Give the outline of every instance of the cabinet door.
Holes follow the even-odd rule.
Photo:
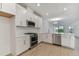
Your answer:
[[[39,17],[38,16],[37,23],[38,27],[41,28],[42,24],[42,19]],[[39,21],[38,22],[38,20],[39,20]]]
[[[53,45],[52,34],[51,33],[49,34],[48,35],[49,42],[47,43],[52,43]]]
[[[30,47],[30,37],[29,36],[25,36],[24,45],[24,50],[28,50]]]
[[[21,26],[26,26],[26,19],[25,14],[22,15],[23,17],[24,18],[20,21],[22,22]]]
[[[69,47],[70,47],[71,44],[70,39],[65,38],[63,39],[62,39],[61,43],[62,41],[62,46]]]
[[[27,10],[26,9],[22,7],[21,11],[20,15],[21,13],[21,18],[20,16],[22,24],[20,25],[25,26],[26,26],[26,16]]]
[[[62,39],[61,42],[62,46],[69,47],[71,46],[71,39],[67,38],[67,34],[66,36],[62,35]]]
[[[14,16],[16,13],[16,8],[14,7],[16,7],[15,3],[2,3],[2,11],[13,14]]]
[[[70,45],[71,48],[75,48],[75,37],[73,35],[71,38],[71,47]]]
[[[35,27],[39,27],[39,22],[40,22],[39,18],[34,18],[35,26]],[[36,16],[35,15],[35,17],[36,17]]]
[[[35,27],[39,27],[38,24],[38,22],[35,22]]]
[[[36,18],[34,18],[36,26],[35,24],[35,26],[39,28],[42,26],[42,20],[39,16],[35,15],[34,17]]]
[[[20,8],[20,6],[18,5],[16,5],[16,17],[15,22],[16,26],[20,26],[20,20],[21,16],[20,11],[21,13]]]
[[[26,26],[26,11],[27,13],[26,9],[25,9],[19,5],[17,5],[16,8],[16,18],[15,23],[16,21],[16,26]]]
[[[23,52],[24,50],[24,41],[25,37],[20,37],[16,38],[16,55],[17,55]]]
[[[0,3],[0,10],[2,7],[2,3]]]

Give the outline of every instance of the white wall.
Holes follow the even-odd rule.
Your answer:
[[[50,24],[49,25],[48,18],[46,18],[44,17],[42,18],[42,30],[41,30],[41,33],[39,33],[39,42],[44,41],[44,42],[52,43],[52,34],[51,33],[52,32],[52,28],[51,28],[52,26],[50,26]],[[49,32],[51,30],[51,32]],[[50,26],[50,27],[49,26]],[[51,28],[51,29],[50,29]]]
[[[5,18],[0,16],[0,55],[6,55],[10,53],[10,23],[9,19]]]
[[[64,27],[65,33],[69,33],[69,28],[67,27],[71,26],[73,29],[73,33],[76,34],[74,35],[79,37],[79,21],[77,19],[74,23],[73,21],[72,24],[68,24],[70,25],[66,24],[64,25],[65,29]]]
[[[49,23],[48,33],[49,32],[50,33],[54,33],[53,24],[54,23]]]
[[[48,33],[49,23],[48,22],[48,18],[43,18],[42,23],[42,27],[43,25],[42,29],[42,33]]]

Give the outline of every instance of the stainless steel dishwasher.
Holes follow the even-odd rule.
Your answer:
[[[55,45],[60,45],[61,47],[61,34],[52,34],[52,38],[54,46]]]

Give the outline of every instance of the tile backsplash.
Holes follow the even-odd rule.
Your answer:
[[[39,33],[39,29],[34,28],[30,28],[20,27],[16,27],[16,36],[23,35],[25,34],[23,33]]]

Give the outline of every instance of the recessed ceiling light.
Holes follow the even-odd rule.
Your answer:
[[[39,2],[37,5],[38,6],[40,6]]]
[[[48,15],[48,13],[45,14]]]
[[[64,8],[64,11],[67,11],[67,8]]]
[[[71,25],[70,27],[69,25],[69,29],[72,29]]]

